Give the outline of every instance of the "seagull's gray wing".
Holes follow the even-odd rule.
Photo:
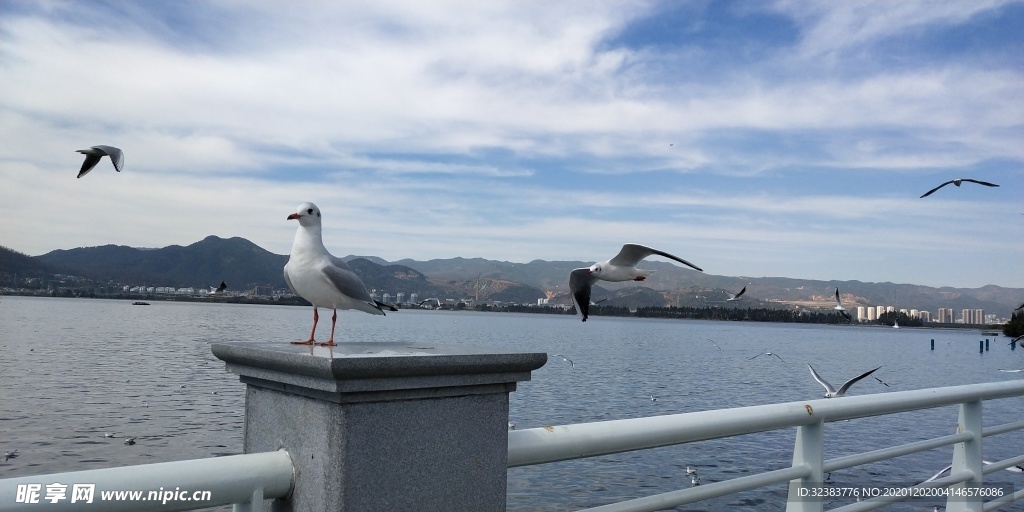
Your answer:
[[[92,146],[92,147],[101,151],[109,156],[116,171],[121,172],[123,165],[123,152],[118,148],[112,146],[102,145]]]
[[[947,472],[951,470],[952,465],[948,465],[940,471],[928,479],[923,482],[926,482],[924,483],[933,481],[937,479],[942,475]]]
[[[837,394],[842,395],[855,383],[864,378],[870,375],[881,367],[878,367],[849,380],[841,386]]]
[[[839,311],[844,318],[848,320],[852,321],[852,319],[851,315],[844,310],[839,310]]]
[[[586,321],[588,317],[591,293],[591,288],[596,279],[592,277],[589,268],[576,268],[570,274],[569,285],[572,299],[577,310],[582,316],[582,321]]]
[[[648,256],[653,255],[659,255],[676,261],[702,272],[704,271],[695,265],[683,259],[663,251],[637,244],[624,244],[619,253],[608,262],[614,265],[634,266]]]
[[[729,299],[726,300],[728,301],[732,301],[740,299],[740,297],[744,294],[746,290],[746,286],[744,286],[739,292]]]
[[[954,181],[955,180],[950,180],[930,190],[921,196],[919,197],[922,198],[926,197],[947,185],[953,183]]]
[[[86,154],[85,159],[83,163],[77,178],[81,178],[93,169],[102,157],[102,155],[94,154]]]
[[[964,181],[971,182],[986,186],[993,187],[999,187],[999,185],[983,181],[973,179],[965,178],[960,181]]]
[[[841,306],[840,296],[838,288],[836,288],[835,295],[835,301],[837,306]]]
[[[826,389],[827,393],[832,394],[836,394],[836,390],[832,386],[832,385],[825,380],[808,364],[808,368],[809,368],[813,378],[821,385]]]
[[[325,277],[334,287],[339,292],[352,299],[362,301],[372,305],[375,308],[380,309],[371,296],[360,278],[350,269],[337,266],[324,266],[322,272]]]

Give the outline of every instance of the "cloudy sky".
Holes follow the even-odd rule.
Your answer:
[[[1024,286],[1024,3],[1017,1],[913,1],[431,2],[25,2],[4,0],[0,13],[0,244],[34,256],[56,249],[112,244],[146,247],[192,244],[208,235],[244,237],[277,254],[288,253],[296,224],[285,219],[302,201],[314,201],[324,212],[325,242],[334,254],[376,255],[388,260],[478,257],[508,261],[606,259],[625,242],[643,243],[677,254],[715,274],[912,283],[939,286]],[[124,149],[124,171],[117,174],[107,160],[78,180],[82,149],[99,143]],[[926,199],[918,197],[935,185],[962,176],[1001,184],[1000,188],[948,186]]]

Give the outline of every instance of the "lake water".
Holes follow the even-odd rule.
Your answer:
[[[339,312],[339,340],[461,344],[564,355],[576,362],[576,369],[554,356],[510,397],[510,416],[519,428],[629,418],[820,398],[824,391],[807,372],[806,362],[836,385],[872,367],[889,388],[869,377],[852,387],[852,395],[1015,379],[1023,374],[999,372],[998,368],[1024,368],[1024,349],[1011,350],[1005,337],[994,338],[987,353],[979,353],[980,332],[970,331],[593,317],[586,324],[571,316],[405,310],[382,317],[353,312]],[[133,306],[126,301],[3,296],[0,309],[0,451],[18,450],[19,457],[0,463],[0,478],[242,453],[244,387],[209,351],[210,342],[251,341],[290,341],[306,338],[311,321],[311,308],[202,303],[153,302],[151,306]],[[573,510],[689,487],[684,467],[693,465],[706,483],[789,466],[795,429],[776,432],[508,470],[508,510]],[[956,407],[826,425],[826,459],[955,432]],[[836,472],[834,480],[855,483],[908,484],[926,479],[950,462],[952,447]],[[682,507],[678,510],[783,510],[785,505],[786,485]],[[1024,420],[1024,399],[1009,399],[986,403],[984,425]],[[1024,433],[985,438],[985,458],[997,460],[1024,452]],[[1001,471],[985,480],[1024,485],[1024,474]],[[888,510],[929,510],[940,501],[921,501]],[[139,437],[133,447],[103,436],[105,432]],[[327,339],[329,322],[321,322],[318,339]],[[768,350],[786,360],[765,356],[749,359]],[[1004,510],[1024,510],[1020,503]]]

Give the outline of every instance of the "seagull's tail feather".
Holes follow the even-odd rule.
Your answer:
[[[385,309],[389,311],[395,312],[399,310],[395,306],[382,302],[374,300],[376,307],[383,313]]]

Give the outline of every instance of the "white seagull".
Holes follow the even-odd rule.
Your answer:
[[[965,178],[961,178],[948,181],[930,190],[921,196],[919,198],[923,198],[928,196],[947,185],[952,184],[960,188],[962,182],[971,182],[990,187],[999,187],[999,185],[983,181],[973,179]]]
[[[764,353],[760,353],[748,359],[749,360],[751,360],[761,355],[773,356],[777,358],[785,363],[784,359],[772,352],[766,352]]]
[[[287,220],[297,220],[299,224],[288,261],[284,267],[284,278],[289,290],[310,302],[314,307],[313,326],[309,340],[292,343],[312,345],[318,320],[318,307],[334,309],[330,339],[320,345],[335,346],[334,335],[338,309],[355,309],[372,314],[383,315],[385,308],[391,311],[398,311],[393,306],[374,300],[361,280],[344,261],[331,255],[323,245],[322,237],[321,212],[315,204],[308,202],[299,205],[295,213],[288,216]]]
[[[97,145],[87,149],[75,151],[87,155],[76,178],[81,178],[92,170],[97,164],[103,156],[109,156],[114,167],[118,173],[122,170],[124,158],[123,153],[119,148],[105,145]]]
[[[577,310],[582,316],[582,321],[586,321],[589,314],[590,298],[592,285],[599,280],[614,282],[631,281],[642,281],[655,271],[637,269],[636,265],[645,258],[652,255],[659,255],[682,263],[702,273],[702,269],[683,259],[665,252],[638,244],[625,244],[616,256],[607,261],[593,264],[589,267],[574,269],[570,274],[569,285],[573,302]]]
[[[854,383],[870,375],[881,367],[881,366],[862,374],[847,381],[840,387],[838,391],[828,382],[825,380],[808,364],[808,368],[809,368],[813,378],[826,389],[826,393],[825,398],[842,397]]]
[[[574,362],[569,359],[563,355],[561,354],[552,354],[553,357],[559,357],[570,364],[572,369],[575,370],[576,368]]]
[[[740,300],[742,296],[745,292],[746,290],[746,286],[744,286],[738,293],[734,294],[730,294],[730,298],[726,299],[727,302]]]
[[[945,473],[950,471],[952,466],[948,464],[947,466],[928,479],[923,482],[924,483],[930,482],[935,480],[942,476]],[[1020,466],[1012,466],[1004,469],[1008,470],[1007,471],[1019,473],[1024,473],[1024,467]],[[987,460],[983,460],[983,465],[989,465],[993,463]]]
[[[836,305],[834,309],[840,312],[844,318],[848,320],[852,320],[851,316],[847,313],[840,300],[840,297],[838,287],[837,287],[835,292],[835,296],[834,298]]]

